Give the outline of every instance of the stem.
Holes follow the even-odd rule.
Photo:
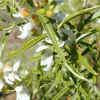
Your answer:
[[[80,15],[86,14],[87,13],[95,9],[100,8],[100,5],[97,5],[97,6],[90,8],[84,9],[77,12],[76,12],[70,16],[64,18],[64,20],[58,25],[58,29],[62,27],[62,25],[66,23],[76,17]]]
[[[54,45],[56,50],[57,50],[57,52],[60,57],[60,58],[63,62],[68,70],[72,73],[74,74],[72,75],[74,75],[78,78],[83,80],[88,81],[87,79],[82,76],[78,75],[77,73],[72,70],[74,69],[70,69],[72,68],[66,63],[65,54],[61,48],[59,48],[59,40],[56,39],[56,33],[55,33],[52,25],[49,20],[45,17],[44,16],[40,16],[40,20],[44,28],[45,29],[46,29],[48,36],[49,34],[51,41],[52,39],[53,45]]]

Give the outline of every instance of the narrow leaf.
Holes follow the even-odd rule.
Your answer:
[[[57,95],[53,97],[52,100],[58,100],[70,89],[66,87],[62,89],[56,94]]]
[[[0,3],[0,7],[4,6],[8,1],[9,0],[1,0]]]
[[[84,65],[85,68],[90,72],[95,75],[97,75],[97,73],[93,70],[92,66],[89,65],[91,64],[89,64],[87,59],[78,52],[79,58],[78,60],[79,64]]]
[[[74,13],[70,16],[65,17],[62,22],[58,25],[58,28],[61,28],[64,23],[66,23],[76,17],[80,15],[85,14],[95,9],[100,8],[100,5],[97,5],[97,6],[90,8],[84,9]]]
[[[34,56],[30,57],[30,61],[33,62],[37,60],[40,60],[42,55],[38,55],[40,56]]]
[[[84,77],[79,75],[75,72],[73,70],[66,62],[65,66],[70,72],[78,78],[89,82],[89,80],[85,78]]]
[[[65,64],[66,68],[77,77],[83,80],[88,81],[87,79],[82,76],[78,75],[77,73],[72,70],[74,69],[70,69],[72,68],[66,63],[65,54],[62,50],[63,49],[59,48],[59,42],[56,38],[56,35],[53,29],[52,25],[49,20],[45,17],[43,16],[39,16],[42,24],[44,28],[47,32],[47,33],[50,37],[56,49],[58,54],[59,54],[60,58]]]
[[[40,20],[42,25],[43,25],[43,27],[52,41],[55,49],[61,58],[62,59],[64,60],[65,54],[65,52],[64,54],[61,48],[59,48],[59,40],[57,40],[56,35],[56,34],[51,23],[47,17],[40,15],[39,16]]]
[[[42,25],[43,25],[43,27],[49,36],[50,38],[53,42],[53,44],[54,42],[57,46],[58,42],[56,38],[56,35],[52,25],[48,18],[45,17],[41,15],[39,15],[40,20]]]
[[[95,33],[95,31],[90,31],[90,32],[83,34],[76,39],[76,43],[78,43],[78,42],[86,37],[87,37]]]
[[[15,51],[10,54],[7,55],[7,58],[10,58],[16,56],[30,48],[43,39],[47,37],[46,36],[44,33],[43,35],[41,35],[33,39],[29,40],[24,43],[22,47]]]
[[[86,98],[88,95],[88,93],[84,90],[86,89],[83,89],[80,85],[79,90],[83,95],[85,95]]]
[[[0,59],[3,55],[3,54],[6,44],[7,38],[8,40],[8,35],[4,35],[1,42],[2,42],[2,43],[0,47]]]

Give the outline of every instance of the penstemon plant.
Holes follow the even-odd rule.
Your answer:
[[[100,31],[99,27],[100,23],[100,7],[99,0],[94,0],[90,2],[89,0],[1,0],[0,3],[0,96],[5,98],[8,95],[15,93],[16,95],[16,100],[100,100],[100,82],[99,78],[100,70],[100,47],[99,49],[100,41],[100,37],[99,33]]]

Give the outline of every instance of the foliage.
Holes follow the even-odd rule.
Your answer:
[[[100,15],[100,5],[99,0],[92,0],[91,2],[88,0],[11,0],[0,0],[0,11],[2,15],[0,15],[0,34],[2,38],[0,46],[0,59],[4,64],[8,61],[12,62],[16,62],[17,60],[21,60],[22,62],[19,69],[17,73],[21,76],[21,81],[16,80],[15,84],[9,86],[9,84],[5,82],[6,86],[2,89],[2,93],[8,93],[14,91],[15,87],[22,85],[26,86],[31,96],[31,100],[88,100],[100,100],[100,82],[99,78],[100,72],[100,35],[100,31],[99,27],[100,23],[99,19]],[[28,24],[26,23],[30,22],[34,24],[30,33],[30,30],[26,39],[21,39],[25,42],[19,48],[8,50],[9,45],[8,45],[7,41],[15,29],[18,28],[23,27],[23,30],[25,30],[23,25]],[[41,64],[43,56],[47,54],[44,59],[48,59],[49,55],[53,57],[53,64],[50,64],[49,59],[47,64]],[[14,13],[21,13],[21,10],[23,10],[21,18],[19,17],[14,17]],[[20,74],[21,70],[27,70],[29,74]],[[45,50],[44,48],[38,52],[38,48],[44,46],[45,46]],[[47,70],[43,70],[49,66],[51,67]],[[0,77],[4,80],[3,76],[1,76],[1,70],[0,72]],[[24,10],[21,8],[25,8]],[[49,40],[50,42],[46,41]]]

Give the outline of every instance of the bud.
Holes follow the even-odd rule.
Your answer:
[[[45,15],[46,13],[46,9],[42,8],[38,10],[37,9],[37,13],[42,14],[40,15]]]
[[[1,68],[0,69],[0,74],[3,72]]]
[[[34,5],[36,8],[40,8],[40,4],[39,4],[38,0],[34,0],[33,3],[34,1]]]
[[[22,8],[24,9],[20,9],[22,10],[20,11],[22,15],[27,16],[31,15],[30,14],[29,12],[26,8]]]
[[[7,89],[8,88],[7,84],[4,84],[4,88]]]
[[[39,19],[37,15],[32,15],[32,20],[33,20],[35,24],[39,24]]]
[[[55,6],[54,4],[53,4],[49,6],[49,10],[53,10]]]
[[[3,75],[3,71],[0,67],[0,77],[1,79]]]
[[[36,28],[32,28],[32,32],[34,33],[38,31],[37,30]]]
[[[48,10],[46,14],[49,18],[50,17],[53,16],[53,12],[49,10]]]
[[[87,81],[85,84],[85,86],[88,86],[89,85]]]
[[[70,96],[66,96],[66,100],[71,100],[71,97]]]
[[[4,66],[9,67],[11,66],[11,63],[9,62]]]

